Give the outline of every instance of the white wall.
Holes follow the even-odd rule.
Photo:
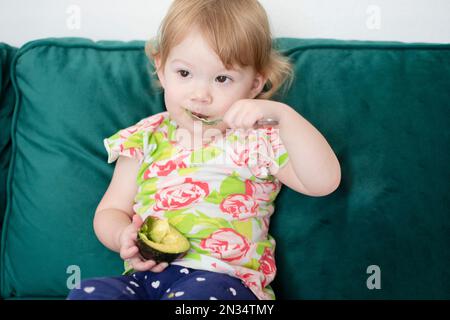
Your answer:
[[[278,37],[327,38],[344,39],[450,43],[450,0],[260,0],[268,12],[274,36]],[[95,40],[144,40],[154,35],[162,18],[172,0],[51,0],[0,0],[0,41],[19,47],[28,41],[46,37],[86,37]]]

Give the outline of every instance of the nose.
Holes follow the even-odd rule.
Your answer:
[[[192,92],[190,100],[195,104],[193,105],[200,104],[209,104],[212,102],[212,98],[209,89],[207,85],[197,85]]]

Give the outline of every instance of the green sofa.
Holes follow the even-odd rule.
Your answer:
[[[450,45],[283,38],[274,42],[293,61],[295,68],[295,80],[286,94],[275,97],[293,107],[324,134],[341,162],[342,182],[334,193],[325,197],[304,196],[284,187],[278,197],[270,231],[277,241],[276,257],[278,273],[273,285],[278,299],[450,299],[450,293],[450,147]],[[117,131],[163,109],[162,92],[152,87],[150,75],[152,69],[144,54],[144,42],[94,41],[78,38],[50,38],[31,42],[18,49],[0,43],[1,87],[0,106],[0,214],[2,221],[0,280],[2,299],[64,299],[77,269],[81,278],[117,275],[122,272],[122,262],[119,256],[105,248],[96,238],[92,226],[94,211],[110,180],[114,166],[108,163],[102,140]]]

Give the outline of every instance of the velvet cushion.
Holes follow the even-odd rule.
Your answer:
[[[342,169],[342,182],[337,191],[326,197],[315,198],[298,194],[286,187],[279,193],[270,231],[277,241],[276,258],[279,272],[273,285],[278,299],[450,298],[448,262],[450,258],[448,249],[450,224],[449,156],[450,46],[375,42],[319,40],[278,39],[277,44],[294,63],[295,79],[287,94],[276,98],[292,106],[323,133],[338,156]],[[162,93],[151,86],[149,74],[152,70],[145,57],[142,42],[91,41],[86,39],[65,38],[37,40],[20,49],[14,62],[12,78],[19,94],[13,120],[13,143],[11,172],[8,183],[11,189],[3,234],[1,261],[2,297],[64,297],[67,293],[68,266],[80,267],[82,278],[121,274],[122,262],[118,255],[108,250],[96,239],[92,226],[94,211],[107,187],[113,172],[113,165],[108,165],[103,139],[147,116],[163,110]],[[378,265],[381,271],[381,289],[369,290],[366,285],[369,265]]]
[[[14,93],[10,77],[10,70],[11,62],[17,49],[4,43],[0,43],[0,227],[2,224],[4,215],[6,208],[6,183],[11,154],[11,123],[15,99]]]
[[[324,134],[340,160],[342,173],[342,183],[335,193],[325,198],[315,198],[300,196],[285,188],[277,199],[278,211],[273,220],[272,231],[278,240],[277,255],[278,277],[274,288],[285,298],[341,299],[450,299],[450,272],[447,265],[450,260],[450,183],[450,130],[450,45],[422,45],[418,44],[322,41],[307,40],[298,42],[287,54],[295,61],[296,80],[284,100],[295,108]],[[381,289],[368,290],[367,279],[374,274],[367,268],[373,264],[380,268]]]

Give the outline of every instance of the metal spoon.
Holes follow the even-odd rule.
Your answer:
[[[223,120],[222,118],[214,119],[210,120],[201,118],[194,114],[189,110],[185,109],[188,114],[192,117],[198,120],[203,122],[206,125],[214,125],[222,121]],[[278,125],[278,121],[274,119],[268,118],[264,119],[262,119],[257,121],[255,125],[258,128],[266,126],[274,126]]]

